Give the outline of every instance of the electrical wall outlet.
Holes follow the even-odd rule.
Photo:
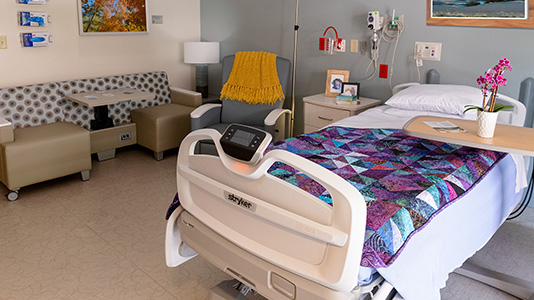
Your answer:
[[[4,35],[0,35],[0,49],[7,49],[7,37]]]
[[[131,140],[131,132],[129,131],[125,132],[123,132],[119,134],[119,141],[122,142]]]
[[[419,42],[415,42],[414,55],[414,59],[436,61],[440,61],[441,59],[441,54],[442,44],[440,43]]]

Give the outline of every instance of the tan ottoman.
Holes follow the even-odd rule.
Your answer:
[[[157,106],[150,107],[132,110],[131,115],[132,122],[136,123],[137,133],[137,143],[153,151],[156,159],[159,160],[163,159],[163,152],[167,150],[179,147],[182,140],[191,130],[190,123],[190,113],[196,108],[177,104],[166,104]]]
[[[164,151],[179,147],[182,140],[191,130],[191,124],[190,113],[197,107],[201,105],[203,100],[201,94],[199,93],[184,89],[171,87],[170,90],[172,103],[136,109],[132,109],[130,113],[132,122],[136,123],[137,137],[137,143],[153,151],[156,160],[162,160]]]
[[[19,188],[36,183],[76,173],[82,171],[82,180],[88,180],[91,167],[90,136],[87,130],[74,124],[65,122],[59,122],[50,124],[14,129],[14,141],[3,143],[0,148],[1,156],[1,181],[13,192],[17,192],[17,195],[9,195],[9,200],[16,200]]]

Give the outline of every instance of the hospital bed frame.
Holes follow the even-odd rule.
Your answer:
[[[401,299],[390,284],[378,277],[369,286],[358,286],[358,275],[365,230],[366,206],[363,197],[355,188],[340,177],[310,161],[287,151],[275,150],[268,152],[258,165],[252,166],[237,162],[225,155],[219,142],[220,134],[214,130],[205,129],[192,132],[182,142],[178,156],[177,171],[178,192],[181,205],[172,214],[167,223],[166,240],[166,260],[169,267],[177,266],[198,254],[234,278],[269,299],[301,299],[363,299],[369,292],[373,292],[373,299]],[[298,188],[268,174],[269,166],[278,161],[292,166],[324,186],[332,196],[333,206],[329,206],[317,198]],[[195,145],[198,141],[212,139],[220,156],[194,154]],[[532,82],[526,86],[531,90],[520,92],[530,98],[534,95]]]
[[[182,242],[226,272],[268,298],[276,299],[285,296],[292,300],[297,292],[302,299],[352,299],[357,291],[352,291],[357,281],[363,243],[366,217],[366,206],[363,197],[345,180],[320,166],[292,153],[281,150],[274,150],[267,153],[260,163],[254,166],[238,163],[225,155],[219,142],[220,134],[212,129],[194,131],[184,139],[178,157],[178,182],[181,207],[173,213],[168,222],[169,226],[187,225],[167,231],[167,263],[174,266],[182,260],[175,253],[184,253]],[[298,169],[325,187],[332,194],[333,208],[310,194],[267,174],[268,167],[279,161]],[[221,156],[195,155],[194,148],[198,140],[212,140]],[[182,249],[174,249],[178,244]]]

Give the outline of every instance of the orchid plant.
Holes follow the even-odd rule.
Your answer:
[[[511,71],[512,67],[509,60],[504,58],[498,61],[500,62],[492,68],[488,69],[484,74],[477,79],[478,84],[481,88],[483,96],[483,102],[481,107],[473,105],[469,105],[465,106],[464,113],[470,110],[475,109],[479,111],[493,112],[497,112],[504,109],[510,109],[514,107],[513,105],[504,105],[500,103],[496,103],[497,93],[499,86],[506,86],[508,80],[503,76],[504,71],[508,70]],[[488,92],[492,92],[490,96],[487,100]]]

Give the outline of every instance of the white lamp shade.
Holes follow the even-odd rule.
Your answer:
[[[220,62],[219,47],[219,42],[185,42],[184,45],[184,62],[191,64],[203,64],[218,63]]]

